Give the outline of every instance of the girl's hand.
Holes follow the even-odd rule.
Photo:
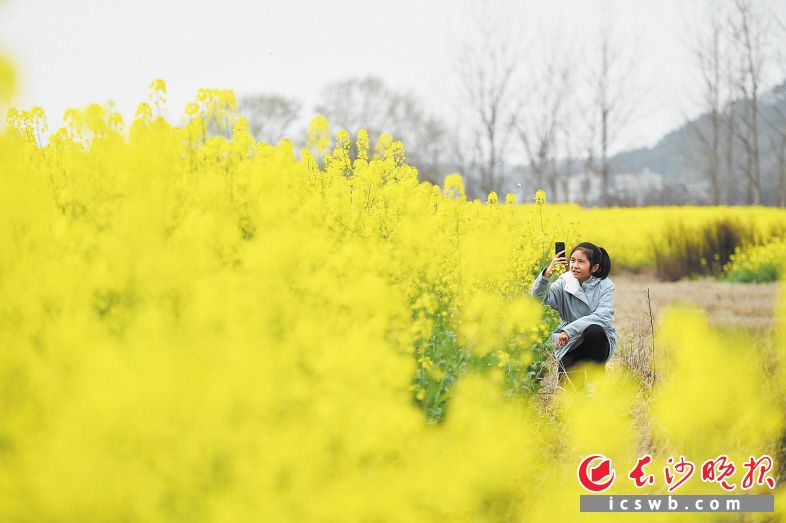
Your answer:
[[[549,265],[546,269],[544,274],[546,278],[550,278],[553,272],[557,265],[561,265],[565,266],[566,264],[565,251],[562,251],[556,255],[551,261]]]
[[[566,332],[562,332],[558,335],[557,340],[557,347],[559,348],[563,346],[567,343],[569,339],[569,336]]]

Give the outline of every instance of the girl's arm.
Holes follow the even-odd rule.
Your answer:
[[[605,328],[610,328],[614,314],[613,303],[614,285],[610,281],[610,286],[605,290],[601,296],[597,307],[591,314],[584,316],[565,326],[563,330],[572,338],[583,332],[589,325],[597,324]]]
[[[531,295],[538,298],[546,304],[561,314],[562,302],[563,298],[562,294],[563,280],[559,277],[551,286],[549,290],[549,279],[558,265],[565,265],[566,262],[564,250],[555,255],[548,266],[542,270],[533,283]]]
[[[535,280],[531,292],[531,296],[536,297],[555,310],[559,313],[562,297],[563,299],[562,292],[563,280],[559,278],[549,287],[549,279],[544,276],[545,269],[543,269]]]

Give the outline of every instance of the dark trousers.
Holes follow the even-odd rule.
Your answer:
[[[558,367],[558,375],[570,370],[574,366],[582,362],[605,363],[609,357],[610,347],[608,339],[602,327],[593,323],[584,331],[582,343],[577,346],[563,356]]]

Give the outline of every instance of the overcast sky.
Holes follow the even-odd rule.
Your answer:
[[[224,0],[7,0],[0,4],[0,45],[15,58],[22,84],[15,106],[43,105],[52,123],[58,123],[65,108],[112,100],[129,116],[138,102],[145,100],[149,81],[160,76],[168,83],[170,112],[178,113],[200,86],[233,88],[238,95],[256,92],[280,93],[299,98],[309,116],[325,83],[352,76],[377,75],[396,88],[407,89],[421,97],[432,112],[448,117],[460,97],[454,65],[459,42],[473,25],[476,12],[455,1],[399,0],[395,2],[333,0],[329,2]],[[626,49],[636,49],[636,83],[646,88],[647,97],[616,149],[654,144],[663,134],[679,124],[685,114],[695,113],[695,75],[684,36],[700,0],[550,0],[514,2],[489,2],[487,9],[503,13],[523,42],[531,42],[537,32],[548,26],[586,43],[604,21],[609,22]]]

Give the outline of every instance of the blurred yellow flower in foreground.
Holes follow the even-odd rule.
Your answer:
[[[307,146],[297,158],[288,139],[274,145],[255,141],[246,119],[237,117],[234,93],[204,88],[188,106],[183,128],[155,116],[157,98],[142,104],[129,130],[111,107],[95,104],[66,113],[67,126],[45,143],[32,138],[46,121],[41,108],[9,112],[10,126],[0,136],[0,253],[0,294],[0,521],[522,521],[578,520],[577,462],[588,452],[609,453],[620,466],[618,489],[625,492],[623,468],[648,444],[662,463],[667,452],[725,451],[734,456],[777,449],[783,429],[784,348],[781,322],[766,361],[752,346],[734,347],[699,313],[688,308],[665,314],[657,336],[656,384],[646,392],[618,366],[603,376],[586,373],[595,395],[569,388],[556,394],[547,416],[529,386],[548,353],[553,320],[528,293],[534,276],[553,252],[554,241],[589,240],[608,248],[613,260],[642,266],[653,258],[653,242],[674,217],[704,223],[739,211],[723,209],[585,209],[573,204],[549,204],[540,189],[533,204],[494,206],[468,201],[460,174],[446,176],[443,188],[420,182],[399,141],[384,134],[370,152],[368,133],[330,135],[326,118],[313,118]],[[742,212],[759,236],[783,220],[784,213],[759,209]],[[653,400],[641,409],[642,395]]]

